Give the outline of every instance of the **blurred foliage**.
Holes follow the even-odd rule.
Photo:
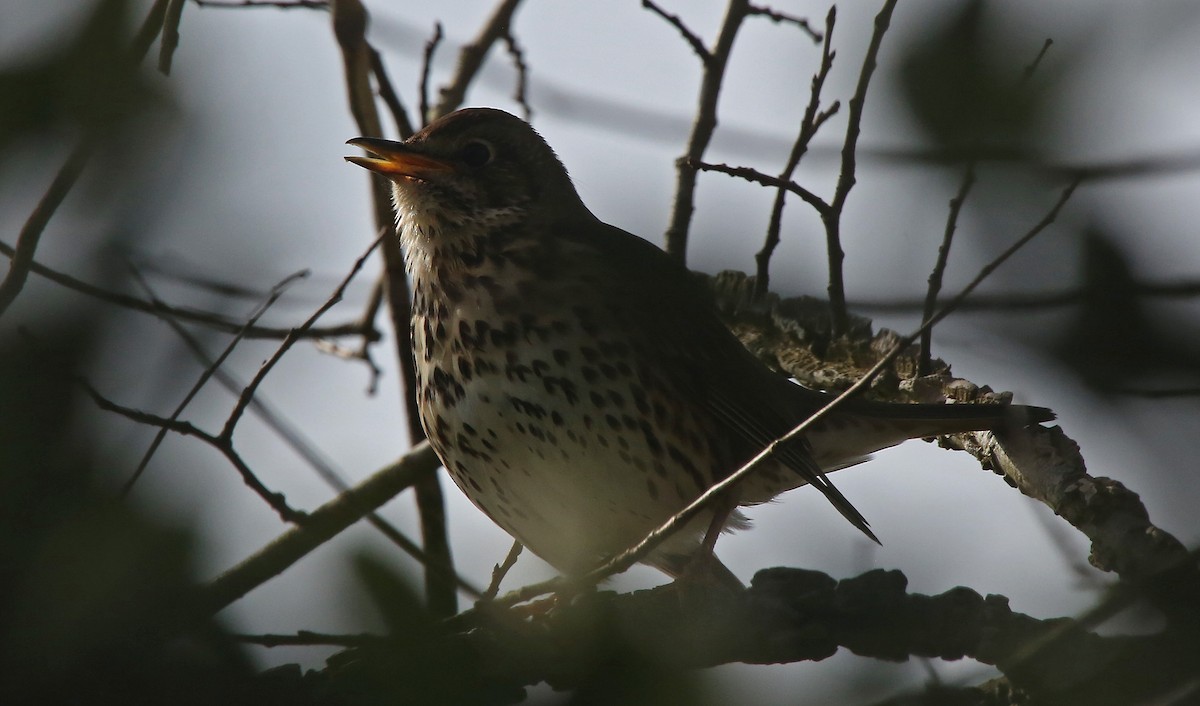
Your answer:
[[[1183,378],[1200,379],[1200,352],[1189,339],[1193,323],[1156,314],[1159,310],[1148,305],[1126,257],[1120,250],[1111,234],[1094,229],[1085,234],[1083,253],[1083,300],[1073,311],[1072,319],[1050,343],[1051,351],[1074,370],[1092,388],[1101,392],[1115,392],[1141,387],[1147,382],[1158,387],[1163,381],[1176,382]]]
[[[1038,55],[1038,39],[1025,34],[1013,36],[988,11],[988,4],[981,0],[963,3],[957,13],[949,13],[944,23],[920,35],[919,42],[907,48],[900,61],[902,82],[907,103],[918,122],[936,142],[949,150],[971,154],[980,151],[1023,152],[1032,147],[1041,120],[1070,61],[1057,46],[1053,65],[1039,66],[1033,76],[1026,76]]]
[[[0,67],[0,95],[4,96],[4,109],[0,111],[0,151],[19,141],[40,140],[63,131],[106,137],[143,112],[156,95],[136,66],[129,43],[131,21],[129,0],[102,0],[96,3],[76,34],[61,39],[58,45],[47,49],[42,56],[14,66]]]
[[[11,336],[0,342],[0,537],[0,704],[104,703],[154,703],[201,704],[241,702],[253,695],[252,670],[213,621],[202,616],[192,575],[190,532],[161,525],[96,485],[97,459],[90,457],[88,440],[77,437],[71,422],[76,411],[69,374],[92,350],[90,333],[81,320],[59,322],[55,333],[42,332],[34,343]]]

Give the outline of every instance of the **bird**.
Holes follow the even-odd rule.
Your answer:
[[[803,387],[758,361],[719,319],[710,291],[685,266],[648,241],[604,222],[587,208],[554,150],[526,121],[496,108],[464,108],[435,120],[403,142],[364,136],[347,141],[367,154],[344,158],[390,181],[401,249],[412,284],[411,344],[416,368],[415,391],[422,427],[446,471],[472,503],[521,544],[568,577],[581,574],[635,543],[829,401],[832,393]],[[803,485],[812,485],[857,529],[878,543],[865,518],[827,478],[827,474],[911,438],[1034,424],[1054,418],[1046,408],[1001,404],[907,404],[854,400],[830,414],[751,473],[721,499],[655,548],[641,561],[677,578],[708,556],[719,534],[748,526],[740,507],[756,505]]]

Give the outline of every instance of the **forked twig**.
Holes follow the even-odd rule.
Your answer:
[[[422,125],[427,124],[430,120],[429,81],[431,73],[433,58],[437,48],[444,37],[442,23],[435,22],[433,35],[424,45],[422,61],[421,75],[418,88],[420,113],[419,118]]]
[[[832,6],[827,14],[820,67],[811,80],[810,98],[801,121],[801,125],[785,166],[778,177],[781,181],[790,181],[793,173],[808,150],[810,144],[822,124],[838,111],[840,104],[836,101],[823,112],[820,107],[820,98],[825,81],[832,67],[835,53],[832,49],[832,38],[836,20],[836,6]],[[756,275],[755,284],[756,296],[761,297],[769,290],[769,266],[772,255],[779,243],[782,226],[782,216],[788,190],[778,186],[763,247],[756,255]]]
[[[500,585],[509,571],[515,564],[523,550],[523,545],[518,541],[514,541],[502,563],[494,567],[489,585],[480,597],[480,601],[490,601],[494,599],[498,593]]]
[[[728,61],[737,33],[750,10],[749,0],[730,0],[714,47],[700,54],[704,65],[696,115],[684,154],[677,162],[677,179],[674,204],[669,225],[665,235],[665,251],[681,263],[686,262],[688,235],[691,219],[695,209],[695,193],[698,170],[691,164],[702,159],[716,129],[718,100]],[[670,21],[669,17],[650,2],[649,7]],[[694,50],[704,49],[702,43],[697,49],[696,42],[689,38]],[[695,36],[689,31],[684,34],[685,38]],[[671,22],[679,27],[682,23]]]
[[[455,74],[450,83],[440,89],[440,97],[429,120],[448,114],[458,108],[464,100],[467,88],[478,73],[491,46],[508,32],[512,24],[514,14],[521,0],[501,0],[474,40],[463,46],[460,52]]]
[[[312,512],[304,523],[294,527],[218,577],[203,590],[204,604],[210,612],[215,612],[229,605],[256,587],[282,572],[320,545],[331,539],[362,517],[365,512],[374,510],[436,469],[439,462],[426,442],[416,446],[400,459],[378,471],[352,489],[339,495]]]
[[[245,329],[253,325],[275,303],[290,284],[298,279],[309,276],[306,270],[289,276],[273,287],[266,300],[255,309],[247,320],[245,327],[229,341],[222,352],[213,360],[208,363],[200,376],[184,396],[168,418],[172,421],[177,420],[185,409],[243,339]],[[130,477],[121,488],[122,496],[127,496],[143,473],[167,434],[169,428],[161,426]],[[159,301],[140,272],[136,267],[129,265],[135,279],[153,301]],[[161,316],[188,342],[194,341],[179,323],[165,316]]]
[[[829,210],[820,214],[825,227],[829,278],[828,291],[832,314],[833,333],[836,337],[845,331],[848,323],[844,280],[842,266],[844,255],[840,239],[841,218],[847,198],[856,181],[857,148],[867,91],[876,66],[883,38],[888,29],[897,0],[886,0],[880,11],[876,16],[871,41],[865,54],[854,94],[848,102],[847,129],[841,152],[841,168],[834,194],[829,203]]]

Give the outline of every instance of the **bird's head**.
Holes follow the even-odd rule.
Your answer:
[[[477,238],[492,230],[516,223],[576,217],[585,211],[565,169],[551,148],[528,123],[504,111],[485,108],[463,109],[436,120],[404,142],[362,137],[347,142],[366,150],[371,156],[347,156],[346,160],[389,178],[404,239],[416,245],[462,238]]]

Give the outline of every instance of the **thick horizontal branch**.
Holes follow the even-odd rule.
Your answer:
[[[478,611],[473,625],[450,630],[414,616],[412,634],[396,635],[390,641],[367,644],[329,661],[332,666],[322,674],[331,693],[353,690],[366,664],[380,668],[433,654],[437,665],[453,664],[453,683],[416,673],[396,686],[436,701],[450,694],[520,693],[520,688],[545,681],[557,689],[588,688],[601,680],[609,687],[631,676],[659,684],[681,671],[734,662],[764,664],[826,659],[842,648],[864,657],[893,661],[916,657],[946,659],[972,658],[997,667],[1035,703],[1085,703],[1097,706],[1120,703],[1141,703],[1190,683],[1200,663],[1200,644],[1186,635],[1171,632],[1137,637],[1101,637],[1072,627],[1070,619],[1038,620],[1011,610],[1004,596],[987,596],[959,586],[934,597],[906,592],[907,579],[900,572],[877,570],[841,582],[813,570],[778,568],[760,571],[745,592],[714,585],[683,582],[627,594],[604,592],[581,595],[537,619],[527,621],[511,610]],[[1053,652],[1035,661],[1014,661],[1024,647],[1050,634],[1064,634]]]
[[[421,444],[394,463],[378,471],[361,483],[313,511],[302,524],[291,529],[213,581],[204,591],[204,603],[209,611],[215,612],[227,606],[266,581],[282,572],[304,556],[436,469],[439,462],[428,444]]]

